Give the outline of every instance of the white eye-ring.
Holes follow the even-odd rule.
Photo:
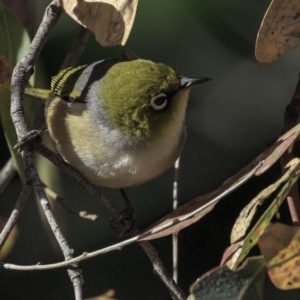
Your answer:
[[[150,105],[156,110],[161,110],[167,106],[168,100],[167,95],[163,93],[159,93],[159,94],[151,98]]]

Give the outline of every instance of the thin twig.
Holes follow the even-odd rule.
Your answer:
[[[121,212],[112,202],[107,199],[101,191],[98,186],[94,185],[87,180],[82,174],[70,165],[64,161],[64,160],[60,155],[55,153],[44,145],[42,144],[38,146],[37,151],[38,152],[50,161],[57,166],[73,179],[86,188],[88,192],[98,199],[106,208],[112,215],[119,215]]]
[[[161,261],[156,250],[149,242],[145,241],[139,243],[147,255],[151,262],[155,273],[158,275],[172,295],[174,299],[178,300],[182,300],[186,299],[184,292],[182,290],[172,278]]]
[[[13,228],[26,202],[30,193],[32,186],[31,182],[27,181],[28,182],[25,182],[19,197],[11,214],[0,235],[0,251]]]
[[[296,227],[300,225],[300,209],[299,196],[298,189],[297,185],[294,185],[291,189],[287,197],[287,201],[289,209],[293,223]],[[294,158],[294,156],[292,152],[285,152],[280,159],[281,167],[282,171],[288,162]]]
[[[47,195],[52,199],[58,203],[63,208],[69,213],[80,217],[86,219],[93,221],[94,221],[99,217],[95,214],[89,214],[85,211],[78,211],[66,204],[64,198],[63,198],[57,194],[51,189],[48,186],[47,188],[44,184],[44,189]]]
[[[179,236],[179,232],[175,232],[172,236],[173,264],[173,280],[178,283],[178,247],[179,239],[178,241]],[[176,161],[174,167],[174,173],[173,192],[173,210],[176,210],[178,207],[178,188],[179,172],[180,160],[180,156]]]
[[[89,35],[90,31],[88,30],[84,27],[80,25],[79,25],[72,44],[64,61],[61,67],[61,69],[65,69],[65,68],[77,65],[78,62],[85,48]]]
[[[34,265],[28,266],[24,266],[6,263],[2,265],[3,268],[12,270],[29,271],[37,271],[55,269],[69,266],[71,264],[78,263],[84,260],[85,260],[113,251],[117,250],[121,250],[124,246],[134,243],[137,240],[138,236],[131,238],[121,242],[114,245],[109,246],[105,248],[88,253],[89,252],[85,252],[81,255],[71,259],[70,260],[52,264],[41,265],[41,264]]]
[[[43,19],[25,57],[20,61],[17,64],[13,71],[11,85],[11,114],[13,122],[15,126],[19,141],[21,141],[24,136],[28,135],[29,129],[25,119],[23,101],[23,96],[25,87],[29,79],[33,72],[34,66],[42,48],[46,41],[51,30],[58,20],[63,10],[58,0],[53,0],[46,9]],[[34,149],[33,149],[30,144],[24,146],[21,153],[25,164],[25,181],[32,181],[49,223],[66,259],[72,258],[72,252],[61,233],[52,213],[50,206],[41,182],[36,171],[34,163]],[[80,268],[75,264],[73,267],[68,269],[68,273],[73,285],[76,300],[82,300],[82,277]]]
[[[66,240],[63,235],[59,226],[54,216],[48,199],[41,181],[36,170],[37,169],[33,169],[34,184],[37,195],[49,224],[63,253],[65,260],[69,260],[73,258],[73,249],[70,248]],[[83,281],[81,268],[79,267],[78,262],[70,266],[67,270],[70,278],[73,283],[74,290],[75,294],[75,299],[83,299],[82,293],[82,289]]]
[[[34,64],[47,37],[51,29],[57,20],[61,12],[61,8],[57,0],[54,0],[47,9],[45,16],[41,25],[27,55],[22,61],[18,63],[13,72],[12,85],[12,99],[11,114],[15,125],[19,140],[29,132],[24,116],[24,111],[22,103],[25,86],[29,79],[33,69]],[[61,246],[66,259],[71,259],[71,252],[56,223],[52,215],[49,204],[41,183],[35,169],[33,161],[33,152],[30,148],[30,145],[26,145],[22,153],[25,165],[25,174],[26,178],[32,178],[43,208],[53,231]],[[185,298],[183,293],[169,275],[159,258],[155,249],[147,242],[141,242],[140,244],[150,259],[155,271],[166,285],[175,299],[182,300]],[[58,156],[55,156],[56,164],[65,169],[65,171],[72,174],[72,177],[82,184],[107,207],[112,214],[120,213],[120,211],[105,198],[99,189],[88,182],[79,172],[75,172]],[[75,263],[75,269],[68,269],[69,274],[73,283],[76,299],[82,299],[82,285],[80,273]],[[42,144],[38,149],[39,152],[47,152]]]
[[[296,125],[298,117],[299,117],[300,113],[300,79],[299,79],[293,96],[290,102],[287,106],[285,110],[284,119],[284,127],[281,134],[287,133],[286,132]],[[293,223],[294,225],[299,226],[300,224],[300,210],[299,193],[297,185],[294,185],[292,189],[291,189],[287,198],[287,201]],[[290,160],[294,158],[293,150],[289,151],[291,152],[286,151],[280,159],[281,165],[282,171],[285,166]]]
[[[62,169],[68,175],[82,185],[94,196],[102,203],[113,216],[119,215],[122,212],[112,202],[105,198],[103,194],[98,187],[92,184],[79,172],[63,160],[63,159],[60,155],[55,153],[45,146],[41,144],[37,149],[39,153],[48,159],[55,165]],[[170,275],[159,258],[157,252],[149,242],[144,241],[139,243],[139,244],[143,249],[152,263],[155,272],[161,279],[172,295],[173,295],[174,299],[181,300],[185,299],[184,293],[179,286],[175,283]],[[141,234],[137,229],[133,231],[133,234],[137,235]]]
[[[17,172],[17,170],[14,163],[13,158],[10,158],[6,163],[2,169],[0,171],[0,194],[1,194],[12,179]]]

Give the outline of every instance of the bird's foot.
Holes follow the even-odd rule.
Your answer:
[[[120,192],[125,203],[126,207],[120,214],[111,218],[111,227],[115,229],[116,228],[121,227],[122,229],[121,233],[118,235],[121,236],[121,237],[131,232],[135,226],[134,211],[133,207],[127,195],[126,194],[124,189],[120,189]]]
[[[16,144],[13,148],[14,150],[17,149],[17,153],[20,154],[24,148],[25,146],[30,145],[34,148],[33,149],[37,147],[42,141],[42,135],[44,131],[45,130],[32,130],[30,131],[22,137],[22,139],[16,143]]]
[[[111,218],[110,221],[111,228],[115,229],[119,227],[123,228],[122,229],[119,235],[121,237],[131,232],[135,225],[134,210],[132,206],[131,207],[127,207],[119,214]]]

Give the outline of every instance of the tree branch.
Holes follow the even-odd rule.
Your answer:
[[[178,283],[178,256],[179,236],[179,232],[177,232],[172,234],[172,241],[173,271],[173,280]],[[173,191],[173,210],[176,210],[178,207],[178,184],[179,176],[180,156],[176,161],[174,167],[174,172]]]
[[[297,124],[297,120],[300,114],[300,79],[299,79],[293,96],[290,102],[287,106],[285,110],[284,119],[284,127],[281,134],[285,133]],[[291,189],[287,198],[287,201],[293,223],[296,227],[300,225],[300,210],[299,193],[297,185],[294,185],[292,189]],[[282,155],[280,159],[281,164],[281,168],[283,171],[285,166],[294,156],[292,149],[291,151],[287,151]]]
[[[62,169],[65,173],[82,185],[94,196],[101,202],[112,215],[112,216],[116,216],[120,214],[121,210],[117,208],[114,204],[105,197],[98,187],[89,182],[82,174],[67,163],[63,159],[60,155],[55,153],[42,144],[36,149],[39,153],[48,159],[55,165]],[[147,255],[151,262],[155,272],[161,279],[165,285],[171,293],[175,299],[180,300],[186,299],[182,290],[174,281],[171,276],[166,269],[160,259],[155,248],[148,242],[144,241],[139,243],[139,244]],[[139,235],[140,233],[137,229],[131,234]],[[136,239],[138,238],[134,237]]]
[[[19,141],[28,134],[29,129],[25,119],[23,101],[23,96],[25,87],[29,79],[33,72],[35,63],[46,40],[51,30],[58,20],[63,10],[58,0],[53,0],[46,9],[43,19],[25,57],[20,61],[17,64],[13,71],[11,85],[11,116],[14,123]],[[66,260],[72,258],[72,251],[69,247],[60,230],[53,215],[47,198],[42,185],[35,168],[33,155],[34,151],[32,145],[28,144],[23,148],[21,153],[25,164],[25,182],[32,182],[34,186],[43,209],[55,236],[61,248]],[[76,300],[82,300],[82,281],[81,269],[75,264],[73,267],[68,269],[68,273],[73,285]]]
[[[105,248],[88,253],[89,252],[85,252],[81,255],[77,257],[70,259],[70,260],[52,264],[48,264],[44,265],[39,264],[30,266],[24,266],[12,264],[5,263],[1,266],[6,269],[24,271],[37,271],[55,269],[69,266],[71,264],[80,262],[109,252],[116,250],[120,250],[125,246],[131,244],[137,240],[138,236],[129,239],[121,242],[114,245],[109,246]]]
[[[106,198],[98,186],[94,185],[87,180],[82,174],[70,165],[64,161],[64,160],[60,155],[55,153],[44,145],[42,144],[37,147],[37,152],[38,152],[67,174],[69,176],[80,184],[87,189],[88,192],[98,199],[112,215],[119,215],[122,211],[116,207],[111,201]]]
[[[64,69],[68,67],[77,65],[78,62],[85,48],[90,32],[89,30],[88,30],[84,27],[79,25],[72,44],[64,61],[60,69]]]
[[[25,58],[18,63],[15,68],[12,76],[11,91],[11,115],[16,128],[19,142],[30,131],[24,117],[23,98],[24,89],[33,71],[35,62],[52,28],[58,19],[62,11],[58,0],[53,0],[47,9],[42,22]],[[48,221],[57,240],[69,265],[72,258],[72,252],[62,234],[54,218],[47,198],[42,184],[35,168],[33,157],[34,150],[31,144],[26,144],[21,152],[25,166],[25,177],[27,181],[32,181]],[[49,158],[53,163],[61,168],[73,178],[86,187],[90,193],[100,200],[113,215],[120,214],[120,210],[104,197],[99,188],[88,182],[80,173],[63,161],[61,157],[53,153],[43,145],[38,146],[38,152]],[[159,258],[156,251],[149,242],[142,242],[139,243],[144,250],[151,261],[155,272],[160,277],[175,299],[181,300],[185,299],[183,292],[176,284],[166,270]],[[78,266],[78,262],[73,262],[72,268],[68,268],[68,272],[73,284],[76,300],[82,299],[82,288],[81,271]],[[135,234],[140,233],[135,230]]]

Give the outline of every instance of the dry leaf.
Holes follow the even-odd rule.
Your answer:
[[[269,276],[274,285],[279,288],[284,290],[300,288],[300,271],[299,267],[300,263],[300,231],[299,227],[285,225],[280,223],[276,223],[269,226],[259,240],[259,247],[266,261]]]
[[[148,240],[169,235],[182,229],[194,223],[211,211],[218,202],[220,200],[246,181],[253,176],[256,171],[260,166],[260,161],[256,166],[252,164],[253,162],[248,165],[237,174],[226,181],[221,187],[210,193],[198,197],[190,201],[169,214],[155,223],[143,232],[139,240]]]
[[[234,225],[232,230],[230,239],[232,244],[243,238],[246,232],[249,227],[252,220],[257,209],[258,205],[260,205],[277,189],[285,182],[290,179],[294,176],[295,172],[298,172],[300,162],[298,158],[294,158],[296,159],[291,160],[286,167],[288,169],[277,181],[261,191],[256,197],[252,199],[250,203],[245,207],[244,207]]]
[[[283,53],[299,46],[300,44],[300,1],[296,0],[273,0],[270,5],[265,15],[257,36],[255,54],[257,60],[262,63],[270,63],[278,59]]]
[[[265,230],[268,226],[280,206],[286,198],[289,192],[293,186],[297,181],[299,177],[300,167],[300,161],[298,158],[294,158],[287,166],[289,168],[287,171],[289,179],[280,190],[275,198],[267,209],[260,218],[258,222],[255,224],[251,230],[243,240],[234,244],[234,248],[230,248],[224,253],[222,261],[226,261],[226,265],[231,269],[236,269],[248,254],[252,247],[256,245],[258,241],[260,236]],[[274,184],[280,185],[280,180]],[[236,251],[234,254],[232,249]],[[282,176],[285,177],[286,173]],[[230,253],[226,252],[230,251]]]
[[[272,146],[267,149],[239,172],[225,181],[222,186],[210,193],[198,197],[190,201],[167,215],[152,225],[143,232],[139,240],[148,240],[163,237],[174,233],[196,222],[212,210],[220,200],[244,183],[254,175],[259,176],[268,170],[282,155],[287,149],[291,148],[300,134],[300,124],[298,124],[278,139]]]
[[[65,10],[75,21],[92,31],[95,35],[96,39],[102,46],[109,47],[125,44],[131,31],[137,10],[138,0],[60,0],[60,3]]]

